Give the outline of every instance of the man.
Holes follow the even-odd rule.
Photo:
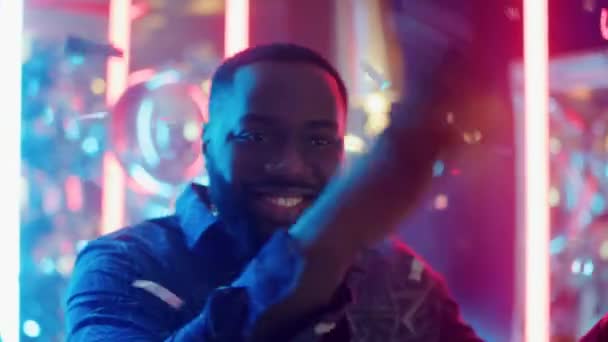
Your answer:
[[[339,75],[327,61],[309,49],[293,45],[275,44],[251,48],[225,61],[213,75],[209,109],[210,119],[203,134],[203,149],[210,181],[209,188],[194,184],[179,198],[175,215],[145,222],[91,242],[78,258],[67,301],[68,341],[413,341],[480,341],[470,327],[461,321],[456,303],[450,298],[442,281],[406,247],[383,240],[414,204],[431,173],[432,164],[443,143],[434,133],[431,121],[418,113],[430,109],[428,96],[410,97],[406,109],[395,112],[392,123],[365,158],[348,170],[340,170],[346,122],[347,93]],[[424,84],[432,73],[423,72],[409,75],[410,85]],[[417,92],[428,95],[428,87]],[[437,67],[425,65],[431,71]]]

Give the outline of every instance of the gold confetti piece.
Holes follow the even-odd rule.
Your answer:
[[[182,307],[184,303],[182,299],[164,287],[154,282],[146,280],[137,280],[132,283],[133,287],[142,289],[159,298],[173,308],[178,309]]]
[[[475,144],[480,142],[482,138],[482,134],[479,130],[475,130],[471,132],[465,132],[463,133],[463,137],[464,141],[468,144]]]
[[[365,151],[366,149],[366,145],[365,141],[361,138],[355,135],[350,135],[350,134],[345,136],[344,141],[344,146],[346,151],[354,153],[361,153]]]

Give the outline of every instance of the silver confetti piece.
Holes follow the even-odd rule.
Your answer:
[[[386,79],[382,74],[367,62],[366,63],[365,61],[361,63],[361,66],[364,72],[377,84],[378,88],[382,91],[389,89],[391,86],[391,82]]]
[[[422,274],[424,270],[424,266],[422,262],[421,262],[417,259],[413,259],[411,265],[410,272],[408,278],[415,281],[420,282],[422,278]]]
[[[107,112],[94,112],[96,113],[92,113],[81,115],[75,118],[74,120],[78,121],[93,120],[98,119],[102,119],[108,116],[110,114]]]
[[[159,298],[173,308],[178,309],[182,307],[184,303],[184,301],[176,295],[164,287],[154,282],[146,280],[137,280],[132,283],[133,287],[142,289]]]

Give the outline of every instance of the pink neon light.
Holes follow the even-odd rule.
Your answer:
[[[64,185],[66,196],[66,204],[69,210],[75,212],[81,210],[83,206],[83,193],[82,184],[80,178],[72,175],[67,177]]]
[[[525,246],[524,323],[524,342],[549,342],[549,290],[549,248],[550,232],[548,191],[549,187],[548,79],[548,7],[547,0],[524,0],[524,46],[525,106],[523,140],[523,165],[524,169],[523,190],[523,217]]]
[[[608,40],[608,9],[604,8],[601,11],[600,24],[600,28],[602,36],[604,39]]]
[[[248,47],[249,43],[249,0],[226,0],[225,11],[225,57],[229,57],[242,50]]]
[[[113,105],[126,88],[127,86],[130,55],[130,31],[131,27],[130,12],[131,1],[127,0],[112,0],[110,4],[109,25],[109,42],[124,53],[123,57],[111,57],[108,62],[107,69],[107,87],[106,100],[109,105]]]
[[[156,73],[157,72],[153,69],[144,69],[133,72],[129,75],[128,80],[128,86],[132,86],[138,84],[146,82],[153,77]]]
[[[107,85],[106,102],[110,108],[124,91],[127,86],[130,55],[130,41],[131,19],[130,15],[131,5],[131,0],[110,0],[109,29],[108,33],[110,43],[124,52],[123,58],[111,57],[108,62],[107,69]],[[100,233],[105,234],[123,227],[124,221],[125,192],[126,176],[115,156],[110,152],[106,152],[103,159],[102,210]]]

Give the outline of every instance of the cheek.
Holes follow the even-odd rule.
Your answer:
[[[213,172],[216,177],[221,177],[225,183],[232,183],[234,180],[235,169],[234,162],[234,154],[228,146],[224,145],[225,146],[214,146],[210,150],[206,155],[206,161],[208,172]]]
[[[249,181],[253,180],[263,172],[264,168],[263,168],[265,156],[243,147],[237,144],[227,144],[223,146],[219,156],[222,160],[222,171],[229,182],[236,184],[246,183]]]
[[[313,159],[313,163],[315,164],[315,169],[317,170],[318,176],[321,179],[325,182],[328,182],[338,171],[343,163],[343,153],[334,153],[327,155]]]

